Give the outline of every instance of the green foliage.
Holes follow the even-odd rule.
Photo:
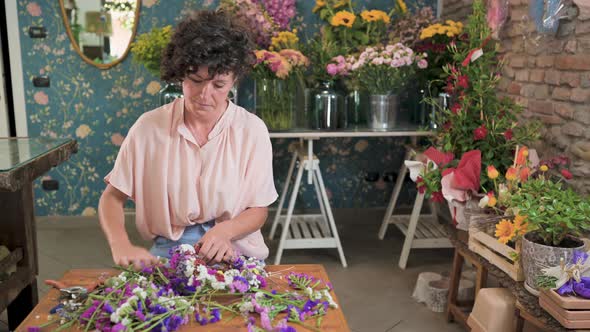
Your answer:
[[[141,34],[137,36],[137,40],[131,46],[131,52],[133,56],[133,61],[142,65],[151,73],[156,76],[160,76],[160,66],[162,54],[169,42],[172,35],[172,28],[170,25],[162,28],[154,28],[148,33]]]
[[[564,188],[563,183],[559,181],[553,181],[544,177],[540,177],[523,183],[521,189],[512,195],[511,207],[521,215],[526,215],[530,226],[542,239],[545,245],[559,247],[561,243],[568,234],[576,236],[580,235],[582,231],[590,229],[590,203],[587,198],[583,198],[570,188]]]
[[[475,0],[473,4],[473,13],[468,19],[463,35],[456,43],[451,43],[449,49],[454,62],[444,67],[446,90],[451,96],[451,104],[449,109],[443,109],[437,103],[437,98],[427,98],[426,102],[440,109],[434,118],[438,126],[437,133],[431,143],[445,152],[451,152],[459,159],[464,153],[476,149],[481,151],[482,162],[481,187],[486,192],[493,188],[492,182],[488,179],[484,170],[490,165],[495,166],[501,174],[505,174],[506,170],[512,165],[516,145],[525,145],[539,138],[540,122],[530,122],[526,124],[519,123],[518,116],[524,109],[508,98],[500,98],[496,92],[503,64],[497,57],[497,46],[490,36],[490,30],[487,24],[485,6],[483,0]],[[479,57],[468,59],[478,49],[484,51]]]
[[[319,81],[332,81],[335,79],[327,73],[326,68],[329,62],[335,57],[341,54],[345,54],[343,48],[334,41],[331,41],[320,35],[315,38],[311,38],[305,46],[304,44],[304,53],[308,55],[309,59],[312,64],[309,68],[311,74],[307,78],[308,82],[307,86],[311,87]]]
[[[542,275],[537,277],[536,282],[536,286],[541,289],[552,289],[556,287],[556,283],[558,279],[558,278],[551,276]]]

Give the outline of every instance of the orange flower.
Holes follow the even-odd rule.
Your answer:
[[[513,167],[509,167],[507,171],[505,176],[507,180],[512,181],[516,180],[517,176],[517,169]]]
[[[520,149],[517,155],[516,165],[524,165],[526,164],[529,153],[529,151],[527,147],[525,146]]]
[[[488,201],[487,205],[490,207],[494,207],[497,203],[497,200],[493,192],[489,192],[487,195],[488,197]]]
[[[496,226],[495,236],[497,237],[499,242],[505,244],[512,239],[513,239],[516,234],[516,230],[513,223],[506,219],[502,219]]]
[[[487,176],[491,179],[495,179],[499,176],[499,172],[497,170],[493,165],[489,165],[487,168]]]
[[[522,216],[517,214],[514,220],[514,227],[518,235],[524,235],[528,230],[528,224],[526,221],[527,216]]]
[[[526,182],[528,179],[530,175],[530,169],[529,167],[525,167],[521,169],[519,173],[520,181],[522,182]]]

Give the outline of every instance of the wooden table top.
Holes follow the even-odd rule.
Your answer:
[[[267,279],[268,283],[267,289],[282,291],[290,289],[284,276],[291,272],[305,273],[320,279],[326,282],[330,282],[326,272],[322,265],[312,264],[307,265],[269,265],[265,268],[269,272],[285,272],[278,275],[274,276]],[[53,288],[44,296],[40,299],[39,303],[16,330],[18,332],[22,331],[26,332],[28,327],[41,325],[47,322],[47,318],[51,308],[58,304],[59,295],[59,291]],[[120,271],[112,269],[76,269],[67,271],[61,279],[67,286],[83,286],[90,285],[102,275],[106,274],[111,275],[117,275]],[[243,318],[238,316],[228,322],[223,319],[219,322],[202,326],[194,321],[194,317],[191,317],[191,323],[181,327],[178,331],[182,332],[187,331],[209,331],[213,332],[226,331],[248,331]],[[336,331],[340,332],[350,331],[336,296],[332,290],[331,294],[334,300],[340,307],[336,309],[330,308],[327,314],[323,317],[321,325],[321,331]],[[301,326],[289,323],[299,331],[311,331]],[[42,329],[42,331],[50,331],[56,328],[57,324]],[[316,321],[315,319],[306,321],[308,325],[315,326]],[[63,331],[80,331],[77,327]],[[258,315],[253,315],[259,323]]]

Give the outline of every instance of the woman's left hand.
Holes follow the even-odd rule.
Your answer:
[[[230,262],[233,258],[234,254],[231,242],[231,236],[226,228],[227,224],[222,223],[218,223],[204,234],[204,235],[197,243],[200,247],[199,254],[203,256],[208,261],[212,261],[218,263],[222,261]]]

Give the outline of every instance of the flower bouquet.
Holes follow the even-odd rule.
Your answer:
[[[300,51],[292,49],[283,49],[277,52],[264,50],[255,51],[257,60],[252,72],[252,76],[255,80],[256,88],[256,112],[265,122],[270,129],[279,130],[283,130],[291,128],[295,116],[297,97],[297,92],[302,92],[305,85],[303,82],[303,71],[309,64],[309,60]]]
[[[321,328],[321,320],[330,308],[338,307],[331,297],[331,285],[306,274],[277,272],[273,274],[265,271],[264,261],[241,256],[231,263],[208,266],[191,245],[181,245],[171,249],[171,260],[137,271],[124,269],[119,275],[104,280],[103,284],[81,298],[65,301],[58,307],[53,319],[43,325],[28,327],[29,332],[35,332],[49,326],[57,331],[76,326],[85,330],[112,331],[174,331],[189,323],[203,325],[212,324],[224,319],[230,320],[242,318],[244,327],[251,331],[295,331],[293,324],[314,330]],[[273,278],[285,278],[292,290],[280,292],[268,288]],[[259,317],[260,327],[254,317]]]
[[[131,44],[131,48],[130,50],[133,56],[133,61],[142,65],[152,74],[158,77],[160,76],[160,66],[162,53],[170,41],[172,34],[172,27],[170,25],[160,28],[153,28],[150,32],[141,34],[137,36],[137,40]]]

